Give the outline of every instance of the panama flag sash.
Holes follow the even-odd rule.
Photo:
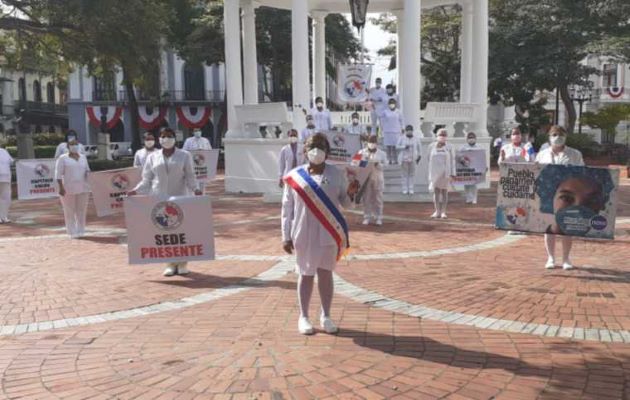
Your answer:
[[[338,247],[337,262],[344,256],[350,247],[349,242],[348,226],[342,214],[318,184],[311,177],[305,167],[300,167],[291,171],[284,179],[285,183],[289,185],[300,197],[322,226],[328,231],[335,241]]]

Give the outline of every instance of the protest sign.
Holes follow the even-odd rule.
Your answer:
[[[372,66],[367,64],[338,64],[337,69],[337,97],[339,102],[352,104],[361,103],[367,100],[369,85],[371,78]]]
[[[352,187],[356,188],[356,194],[353,200],[355,203],[360,204],[362,196],[365,191],[367,181],[374,168],[374,162],[362,161],[358,160],[353,160],[351,164],[333,162],[332,164],[345,174],[348,184],[348,188]]]
[[[348,163],[351,161],[353,155],[357,153],[361,148],[360,136],[358,135],[350,134],[338,131],[328,131],[323,133],[325,133],[328,139],[330,146],[330,152],[328,156],[329,161]]]
[[[197,150],[191,151],[193,158],[194,170],[197,182],[202,183],[210,181],[216,178],[219,155],[219,149],[213,149],[211,150]]]
[[[461,149],[456,154],[456,177],[452,180],[453,185],[473,185],[481,183],[485,180],[486,170],[487,170],[486,159],[486,151],[482,149]]]
[[[619,171],[612,169],[574,166],[516,163],[501,165],[497,196],[496,227],[500,229],[541,233],[548,233],[593,238],[614,239],[617,197],[619,181]]]
[[[92,192],[92,196],[98,217],[102,217],[123,212],[123,201],[128,191],[134,188],[141,181],[141,171],[138,167],[96,172],[89,173],[88,179]]]
[[[128,233],[129,264],[143,264],[211,260],[215,259],[213,219],[210,198],[206,196],[171,197],[166,199],[154,196],[132,196],[125,198],[124,204],[125,217]]]
[[[30,159],[26,160],[19,160],[16,164],[16,172],[18,188],[18,199],[22,200],[31,199],[38,199],[56,197],[58,196],[58,185],[55,179],[55,159]]]

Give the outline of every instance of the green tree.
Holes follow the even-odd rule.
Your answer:
[[[594,128],[601,129],[604,135],[603,140],[604,143],[613,143],[616,135],[616,129],[620,121],[630,119],[630,104],[614,104],[606,106],[595,112],[585,112],[582,116],[582,123]]]

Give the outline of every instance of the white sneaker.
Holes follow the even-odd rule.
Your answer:
[[[442,219],[447,219],[447,214],[443,212],[440,217]]]
[[[471,203],[474,205],[478,204],[477,203],[476,199],[475,201],[474,199]]]
[[[304,317],[300,317],[298,323],[298,330],[300,334],[307,335],[311,335],[315,332],[312,325],[308,319]]]
[[[549,257],[545,265],[545,268],[548,269],[554,269],[555,267],[555,260],[551,257]]]
[[[369,225],[370,219],[371,218],[367,217],[365,219],[364,217],[362,224],[365,225]]]
[[[325,330],[326,333],[333,334],[338,332],[338,328],[334,323],[329,317],[322,317],[324,316],[320,317],[320,327]]]
[[[414,190],[412,189],[410,189],[409,192],[410,195],[413,195],[414,194]]]
[[[562,265],[563,270],[571,270],[575,268],[569,260],[567,260],[563,262],[563,267]]]
[[[383,218],[378,218],[375,223],[377,226],[381,226],[383,224],[382,219]]]
[[[180,275],[186,275],[190,273],[186,265],[179,265],[177,268],[177,274]]]
[[[438,218],[439,216],[439,214],[436,210],[431,216],[431,218]]]
[[[164,276],[168,277],[173,276],[177,273],[177,267],[173,266],[169,266],[164,270],[163,275]]]
[[[403,190],[402,193],[403,195],[407,195],[408,193],[408,191],[407,190]]]

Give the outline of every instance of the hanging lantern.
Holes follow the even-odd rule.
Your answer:
[[[369,0],[349,0],[352,17],[352,24],[360,31],[364,26],[366,22],[368,3],[369,5]]]

